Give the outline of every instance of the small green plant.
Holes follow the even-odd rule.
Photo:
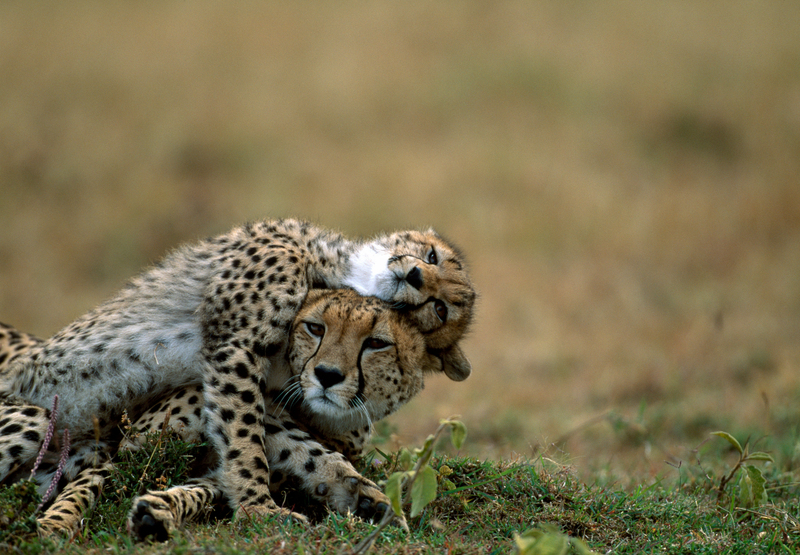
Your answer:
[[[729,433],[722,431],[712,432],[712,435],[720,437],[729,442],[738,453],[739,458],[731,471],[722,477],[719,484],[717,502],[720,503],[725,492],[726,487],[739,473],[739,482],[735,499],[738,505],[744,508],[754,508],[765,504],[768,500],[765,485],[766,481],[760,469],[748,463],[758,461],[774,462],[772,456],[765,452],[756,451],[751,453],[749,449],[749,442],[745,442],[744,446]]]
[[[367,552],[383,529],[396,518],[401,520],[403,525],[407,529],[403,512],[403,502],[411,504],[410,518],[414,518],[420,514],[426,505],[436,499],[438,487],[437,472],[429,463],[434,453],[434,448],[438,439],[445,430],[451,429],[451,442],[456,449],[460,449],[466,437],[466,428],[462,421],[451,419],[441,421],[436,431],[428,437],[422,447],[414,450],[413,453],[407,449],[402,449],[398,455],[397,464],[402,469],[390,475],[386,482],[385,491],[391,502],[391,510],[387,510],[375,530],[360,542],[353,550],[354,555]]]
[[[35,482],[28,480],[24,480],[5,487],[0,487],[0,550],[4,547],[9,547],[10,544],[17,545],[22,542],[35,540],[37,536],[37,525],[36,516],[37,508],[41,501]]]
[[[158,489],[162,490],[182,482],[190,472],[190,468],[201,454],[204,444],[193,444],[182,441],[173,428],[166,427],[159,431],[142,434],[139,439],[140,448],[131,450],[122,450],[115,456],[115,463],[102,495],[87,521],[89,530],[94,529],[95,534],[103,529],[114,534],[124,529],[132,498],[150,489]],[[125,431],[127,435],[139,436],[138,432],[127,427]]]

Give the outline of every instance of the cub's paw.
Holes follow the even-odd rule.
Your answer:
[[[152,494],[145,494],[135,499],[127,521],[127,529],[129,534],[139,540],[144,540],[149,537],[153,537],[158,542],[166,541],[169,537],[170,533],[178,527],[176,516],[171,505],[164,500]]]

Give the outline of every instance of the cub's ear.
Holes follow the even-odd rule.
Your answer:
[[[471,373],[471,364],[459,346],[455,345],[444,350],[428,350],[428,356],[434,359],[428,366],[430,370],[444,372],[447,377],[454,381],[464,381]]]

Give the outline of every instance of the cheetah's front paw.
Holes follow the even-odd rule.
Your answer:
[[[172,506],[163,499],[151,494],[146,494],[135,499],[127,521],[127,527],[128,533],[138,540],[143,540],[151,536],[157,541],[162,542],[167,540],[171,532],[178,527],[177,516]]]
[[[333,509],[342,514],[353,514],[366,520],[380,521],[387,511],[391,511],[390,500],[374,483],[357,473],[348,474],[333,482],[323,482],[317,485],[314,491],[315,495]],[[405,520],[401,518],[396,518],[394,523],[406,528]]]

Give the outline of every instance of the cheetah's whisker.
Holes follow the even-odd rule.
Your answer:
[[[366,419],[370,433],[373,429],[373,424],[367,408],[364,402],[359,396],[353,399],[355,406],[359,411],[363,413]]]

